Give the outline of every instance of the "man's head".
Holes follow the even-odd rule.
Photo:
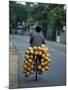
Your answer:
[[[41,27],[40,26],[36,26],[36,32],[40,32],[41,31]]]

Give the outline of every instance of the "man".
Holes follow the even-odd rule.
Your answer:
[[[45,44],[45,43],[44,39],[45,40],[44,36],[41,32],[41,27],[40,26],[36,26],[35,30],[36,28],[36,32],[32,32],[30,35],[30,42],[31,46],[40,46],[41,44]]]

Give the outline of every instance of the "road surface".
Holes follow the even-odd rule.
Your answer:
[[[18,88],[26,88],[37,87],[41,87],[56,86],[62,86],[66,84],[66,58],[65,53],[66,55],[65,50],[65,46],[61,44],[53,43],[55,42],[46,41],[46,44],[49,49],[49,52],[51,56],[52,62],[50,67],[49,70],[42,75],[38,75],[38,81],[35,81],[35,76],[34,74],[31,76],[27,78],[24,77],[23,72],[22,74],[23,69],[22,65],[24,60],[23,57],[24,59],[24,54],[27,47],[29,47],[29,37],[27,36],[10,35],[9,40],[15,44],[17,48],[19,54],[18,67]]]

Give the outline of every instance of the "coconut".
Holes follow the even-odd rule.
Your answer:
[[[30,72],[26,72],[25,75],[25,77],[28,77],[30,74]]]
[[[43,48],[45,48],[45,45],[43,44],[40,46]]]
[[[32,59],[33,59],[33,55],[30,55],[29,58]]]
[[[24,55],[25,59],[29,59],[29,55],[25,55],[25,57]]]
[[[48,52],[48,48],[46,46],[45,51]]]
[[[24,69],[27,69],[27,65],[25,64],[23,65]]]
[[[47,53],[47,57],[50,57],[50,55],[51,54]]]
[[[31,69],[29,66],[27,69],[30,73]]]
[[[38,51],[35,51],[34,54],[37,55],[38,55]]]
[[[34,50],[32,49],[34,48],[31,47],[27,48],[27,50]]]
[[[42,48],[39,46],[37,48],[38,51],[41,51]]]
[[[38,53],[41,57],[42,53],[40,50]]]
[[[34,52],[32,48],[29,52],[31,54],[35,53]]]
[[[44,66],[46,64],[43,62],[42,61],[41,66]]]
[[[42,58],[46,59],[45,58],[45,54],[42,54]]]
[[[44,59],[42,57],[41,62],[44,62]]]
[[[31,70],[30,73],[33,74],[34,72],[34,70]]]
[[[39,64],[38,69],[41,69],[41,65],[40,66]]]
[[[45,70],[48,70],[48,66],[45,66]]]
[[[29,50],[26,50],[25,53],[27,56],[29,54]]]
[[[44,72],[45,70],[45,68],[42,68],[41,71]]]
[[[35,47],[34,45],[33,50],[36,51],[37,49],[36,45]]]

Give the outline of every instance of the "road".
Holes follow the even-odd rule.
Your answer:
[[[23,69],[22,65],[24,60],[23,57],[24,59],[24,53],[27,47],[29,47],[29,37],[27,36],[10,35],[9,39],[12,43],[13,41],[16,46],[19,54],[18,67],[18,88],[26,88],[37,87],[41,87],[56,86],[62,86],[66,84],[66,58],[65,53],[66,55],[65,51],[66,53],[65,48],[65,46],[64,45],[55,43],[50,41],[46,41],[46,44],[49,49],[49,52],[51,56],[52,62],[50,67],[49,70],[42,75],[38,75],[38,81],[34,81],[35,77],[35,75],[33,75],[27,78],[24,77],[23,72],[22,74]]]

